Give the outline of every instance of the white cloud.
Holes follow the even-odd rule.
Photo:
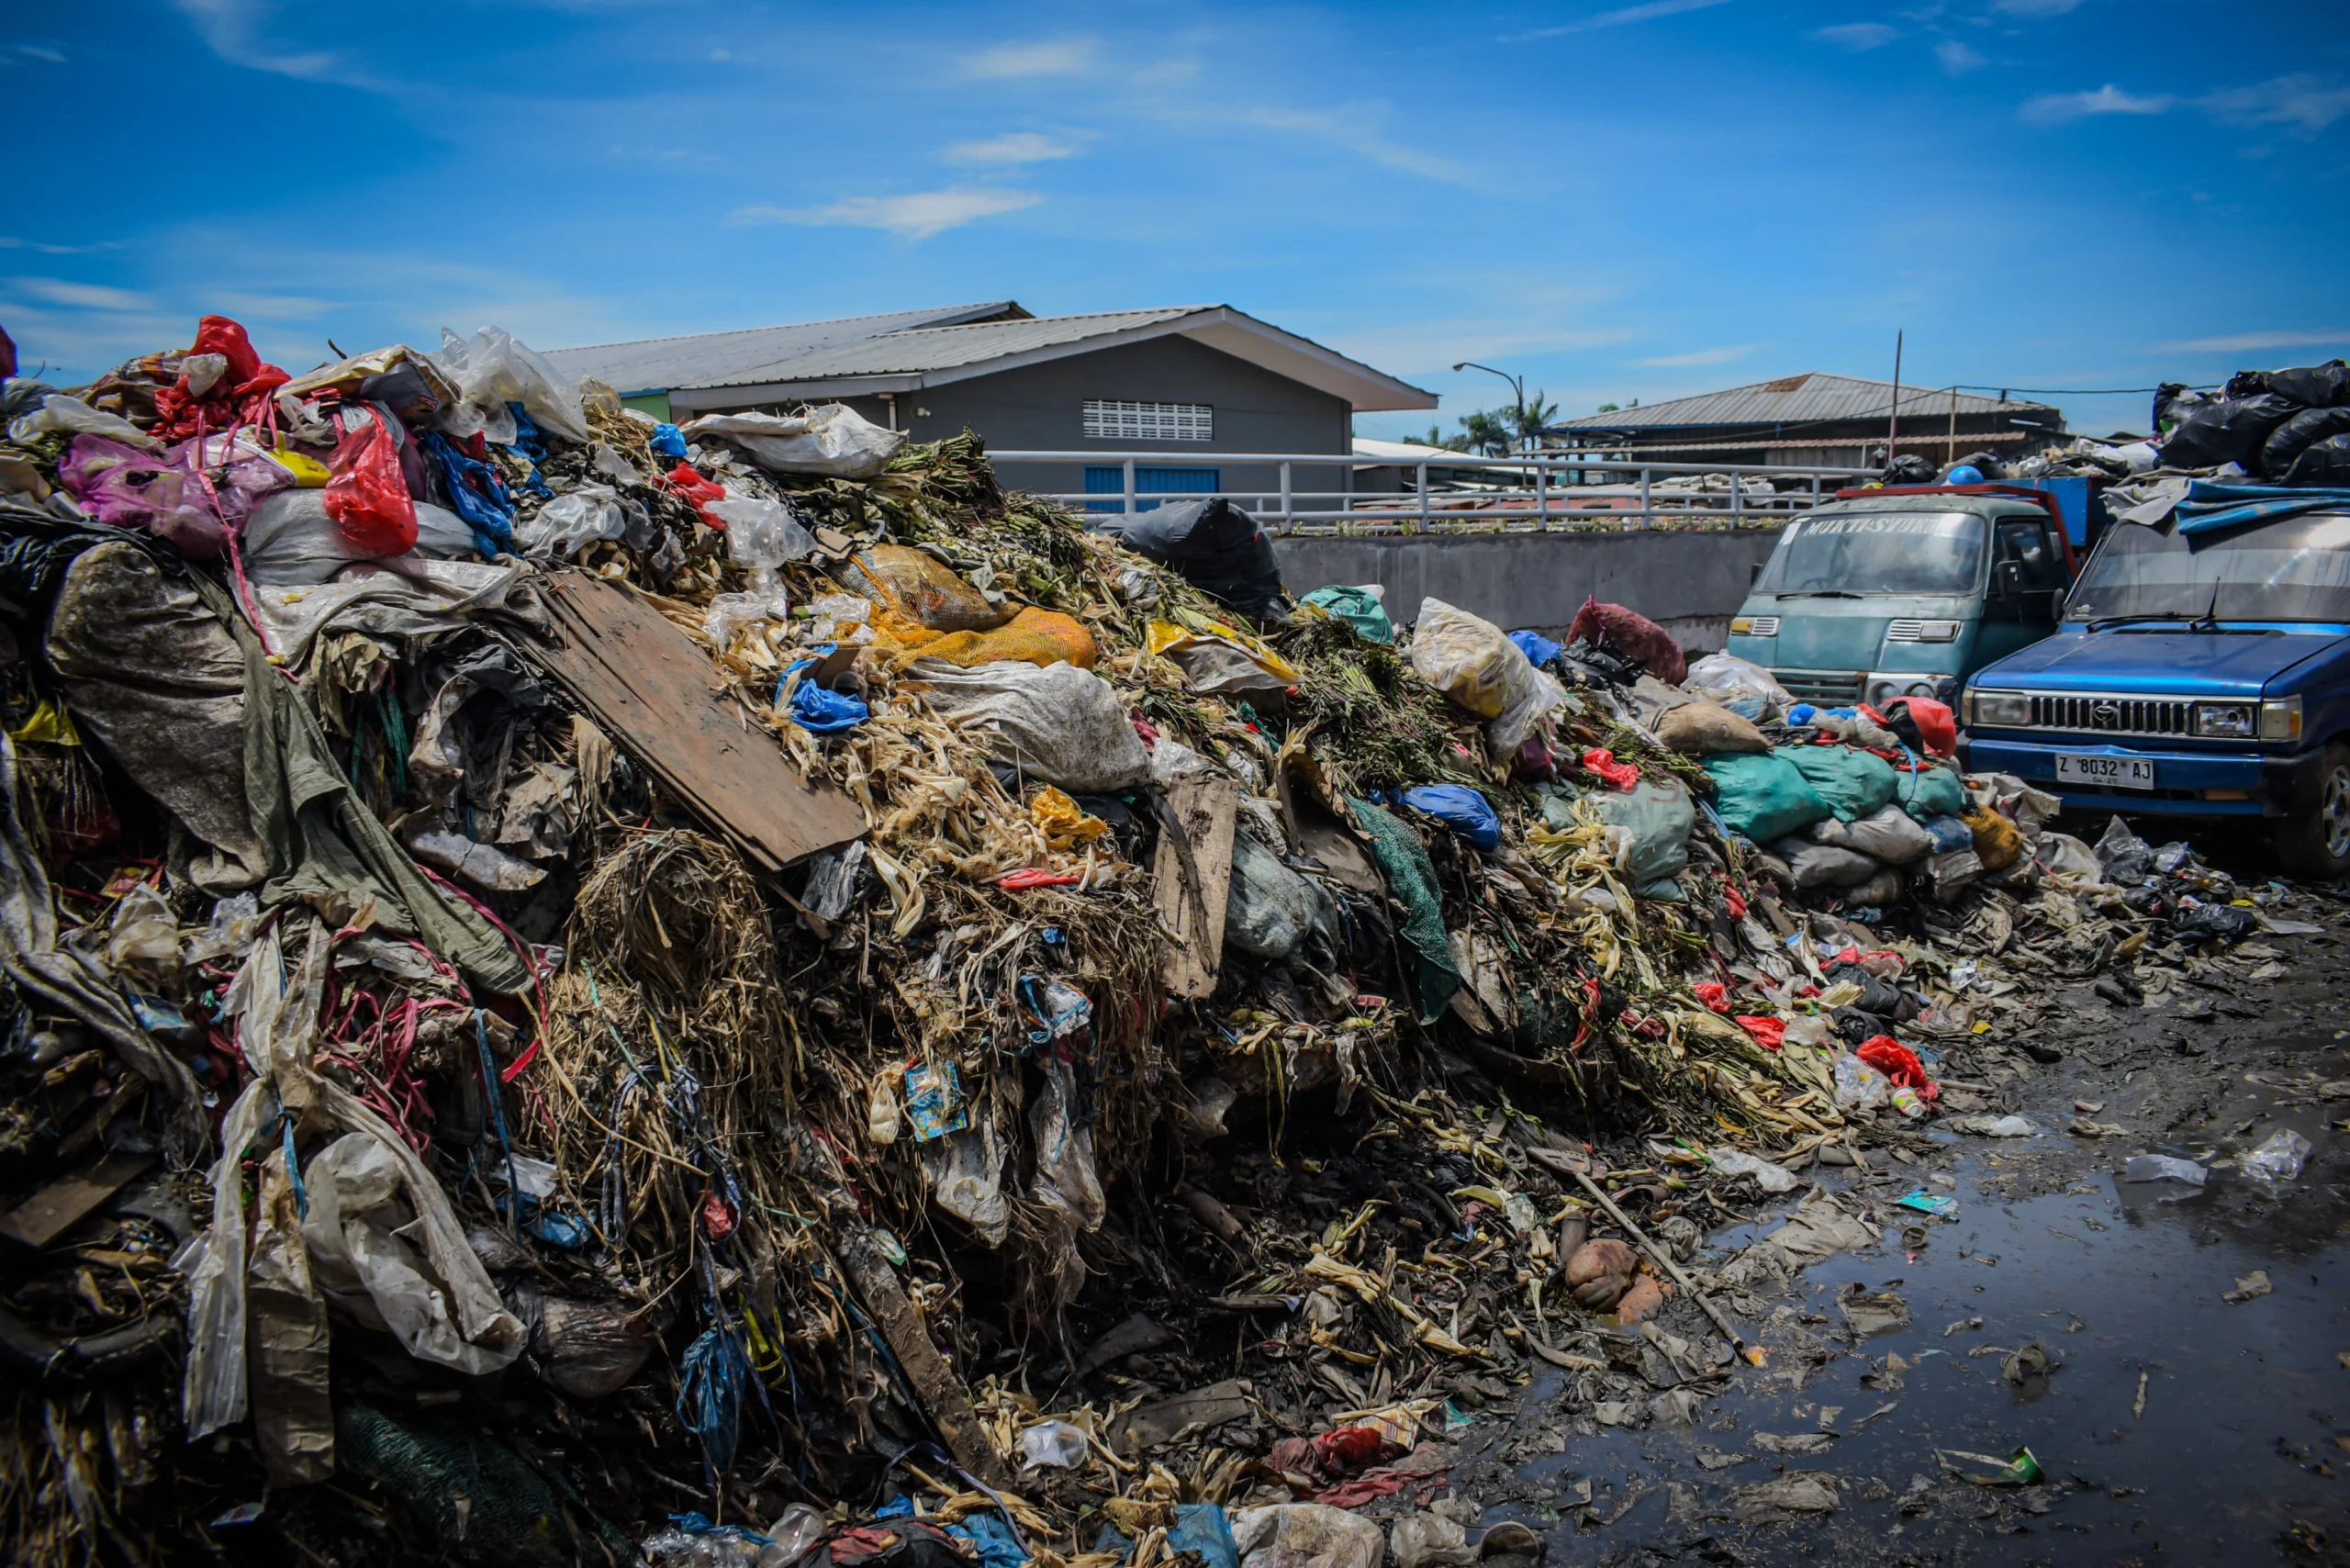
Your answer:
[[[15,51],[26,57],[51,63],[67,63],[68,57],[62,50],[51,46],[28,43],[18,43],[13,46]]]
[[[1712,348],[1674,354],[1637,359],[1630,362],[1636,365],[1649,367],[1687,367],[1718,364],[1730,362],[1749,354],[1759,345],[1744,344]]]
[[[957,142],[941,151],[939,156],[947,162],[969,165],[1012,165],[1063,159],[1073,156],[1078,150],[1076,142],[1035,132],[1013,132],[988,139]]]
[[[894,196],[850,197],[822,207],[789,209],[767,206],[747,206],[730,213],[730,221],[739,224],[781,224],[872,228],[886,230],[916,241],[984,218],[998,216],[1036,206],[1043,198],[1036,193],[1005,189],[958,187]]]
[[[2076,8],[2083,0],[1992,0],[1991,10],[2007,15],[2024,17],[2048,17],[2065,15]]]
[[[44,254],[59,255],[82,253],[87,248],[34,241],[16,237],[0,236],[0,250],[33,250]]]
[[[2167,342],[2155,345],[2158,352],[2227,353],[2273,350],[2350,345],[2350,329],[2250,332]]]
[[[1886,24],[1875,22],[1854,22],[1817,28],[1810,36],[1814,39],[1855,52],[1872,50],[1890,42],[1899,35],[1897,29]]]
[[[1095,68],[1099,62],[1099,46],[1090,38],[1002,44],[965,57],[960,63],[962,75],[983,79],[1012,79],[1079,74]]]
[[[1301,134],[1323,140],[1385,167],[1433,180],[1474,188],[1484,183],[1476,171],[1452,158],[1388,140],[1373,122],[1374,111],[1371,106],[1349,105],[1331,109],[1301,109],[1242,106],[1217,111],[1221,117],[1270,129]]]
[[[28,297],[51,304],[78,309],[117,311],[133,311],[150,308],[152,303],[146,296],[131,291],[64,280],[24,276],[8,281]]]
[[[2291,74],[2252,86],[2226,90],[2195,100],[2198,106],[2223,123],[2239,126],[2289,125],[2313,136],[2350,111],[2350,86],[2336,85],[2311,74]]]
[[[1505,37],[1499,41],[1513,42],[1560,36],[1599,28],[1633,24],[1727,4],[1730,0],[1647,0],[1639,4],[1605,12],[1573,22]]]
[[[2019,109],[2020,117],[2031,123],[2056,124],[2094,116],[2113,115],[2153,116],[2166,112],[2177,100],[2166,95],[2140,95],[2130,94],[2109,83],[2094,92],[2039,95],[2026,101]]]
[[[1939,42],[1933,51],[1947,74],[1957,76],[1980,68],[1987,62],[1985,55],[1964,43],[1953,39]]]
[[[337,69],[337,57],[323,51],[283,53],[257,45],[254,36],[266,6],[259,0],[172,0],[209,48],[224,61],[248,68],[309,80],[323,78]]]

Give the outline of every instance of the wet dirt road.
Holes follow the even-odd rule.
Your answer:
[[[1702,1395],[1692,1424],[1605,1428],[1559,1404],[1561,1373],[1545,1372],[1504,1422],[1482,1422],[1457,1480],[1488,1521],[1518,1518],[1546,1533],[1552,1563],[1796,1562],[2092,1564],[2350,1562],[2350,1132],[2335,1130],[2350,1113],[2350,906],[2322,905],[2323,935],[2262,938],[2277,954],[2264,980],[2184,986],[2130,1008],[2070,987],[2040,1032],[2041,1054],[2062,1056],[2002,1088],[1996,1110],[2022,1113],[2041,1130],[2022,1139],[1938,1132],[1911,1161],[1873,1153],[1874,1170],[1815,1168],[1805,1180],[1870,1203],[1885,1245],[1816,1263],[1747,1327],[1770,1349],[1768,1367],[1689,1386]],[[1742,1492],[1808,1472],[1827,1479],[1835,1511],[1759,1523]],[[2314,1146],[2298,1180],[2264,1185],[2232,1165],[2283,1127]],[[2127,1157],[2151,1151],[2210,1166],[2207,1185],[2121,1181]],[[1909,1322],[1862,1338],[1838,1299],[1852,1289],[1897,1295]],[[1804,1188],[1770,1203],[1756,1223],[1714,1234],[1698,1265],[1713,1269],[1795,1208]],[[2032,1486],[1981,1486],[1951,1475],[1938,1458],[1984,1474],[2027,1447],[2045,1478]],[[1955,1222],[1934,1221],[1894,1204],[1912,1190],[1956,1199]],[[2034,1373],[2030,1353],[2007,1375],[2010,1356],[2037,1345],[2052,1366]]]

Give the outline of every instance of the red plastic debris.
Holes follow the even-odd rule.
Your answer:
[[[1742,919],[1747,915],[1749,907],[1745,899],[1735,887],[1725,885],[1722,890],[1725,903],[1734,919]]]
[[[713,1242],[725,1240],[735,1229],[738,1222],[734,1209],[715,1188],[705,1191],[700,1206],[700,1217],[706,1236]]]
[[[1077,875],[1053,872],[1040,868],[1027,868],[1010,872],[995,879],[995,885],[1013,890],[1023,890],[1044,887],[1075,885],[1082,879]]]
[[[695,506],[705,524],[722,532],[726,526],[723,520],[711,514],[706,510],[708,503],[725,498],[726,492],[722,486],[705,477],[688,463],[680,461],[676,467],[658,481],[666,491]]]
[[[1581,760],[1583,768],[1599,777],[1616,790],[1628,791],[1636,786],[1640,776],[1639,768],[1635,765],[1617,763],[1611,751],[1605,748],[1592,748],[1583,752]]]
[[[1728,987],[1723,982],[1710,981],[1697,984],[1692,990],[1697,1000],[1713,1013],[1727,1015],[1731,1012],[1728,995]]]
[[[1920,1059],[1909,1049],[1889,1036],[1880,1035],[1870,1038],[1858,1047],[1854,1054],[1863,1062],[1882,1073],[1896,1086],[1912,1089],[1930,1103],[1938,1097],[1938,1087],[1928,1076]]]
[[[1774,1051],[1781,1049],[1784,1044],[1786,1026],[1783,1020],[1774,1017],[1738,1015],[1733,1020],[1767,1049]]]

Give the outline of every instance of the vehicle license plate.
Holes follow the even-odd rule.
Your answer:
[[[2155,785],[2154,763],[2149,759],[2121,756],[2061,754],[2055,758],[2057,781],[2110,789],[2152,790]]]

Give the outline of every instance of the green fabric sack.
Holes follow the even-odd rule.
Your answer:
[[[1969,808],[1969,798],[1956,771],[1945,767],[1919,764],[1913,771],[1906,767],[1896,769],[1896,791],[1894,799],[1910,817],[1922,824],[1938,816],[1960,816]]]
[[[1792,745],[1774,748],[1774,755],[1785,759],[1800,771],[1839,820],[1849,823],[1872,814],[1894,800],[1897,778],[1891,766],[1872,753],[1843,745]]]
[[[1306,595],[1302,602],[1319,608],[1349,624],[1363,639],[1382,644],[1393,644],[1393,624],[1379,599],[1359,588],[1333,584]]]
[[[1624,868],[1627,880],[1637,887],[1637,896],[1677,898],[1678,894],[1650,893],[1648,885],[1675,879],[1688,864],[1688,841],[1695,821],[1695,805],[1685,787],[1671,776],[1645,775],[1630,791],[1595,790],[1579,796],[1572,785],[1544,784],[1537,787],[1545,823],[1554,831],[1564,831],[1573,824],[1572,804],[1578,798],[1589,801],[1603,824],[1628,829],[1634,840]]]
[[[1783,749],[1767,754],[1731,754],[1707,757],[1703,764],[1716,785],[1715,809],[1727,829],[1757,844],[1766,844],[1836,814],[1801,770],[1785,758]]]

